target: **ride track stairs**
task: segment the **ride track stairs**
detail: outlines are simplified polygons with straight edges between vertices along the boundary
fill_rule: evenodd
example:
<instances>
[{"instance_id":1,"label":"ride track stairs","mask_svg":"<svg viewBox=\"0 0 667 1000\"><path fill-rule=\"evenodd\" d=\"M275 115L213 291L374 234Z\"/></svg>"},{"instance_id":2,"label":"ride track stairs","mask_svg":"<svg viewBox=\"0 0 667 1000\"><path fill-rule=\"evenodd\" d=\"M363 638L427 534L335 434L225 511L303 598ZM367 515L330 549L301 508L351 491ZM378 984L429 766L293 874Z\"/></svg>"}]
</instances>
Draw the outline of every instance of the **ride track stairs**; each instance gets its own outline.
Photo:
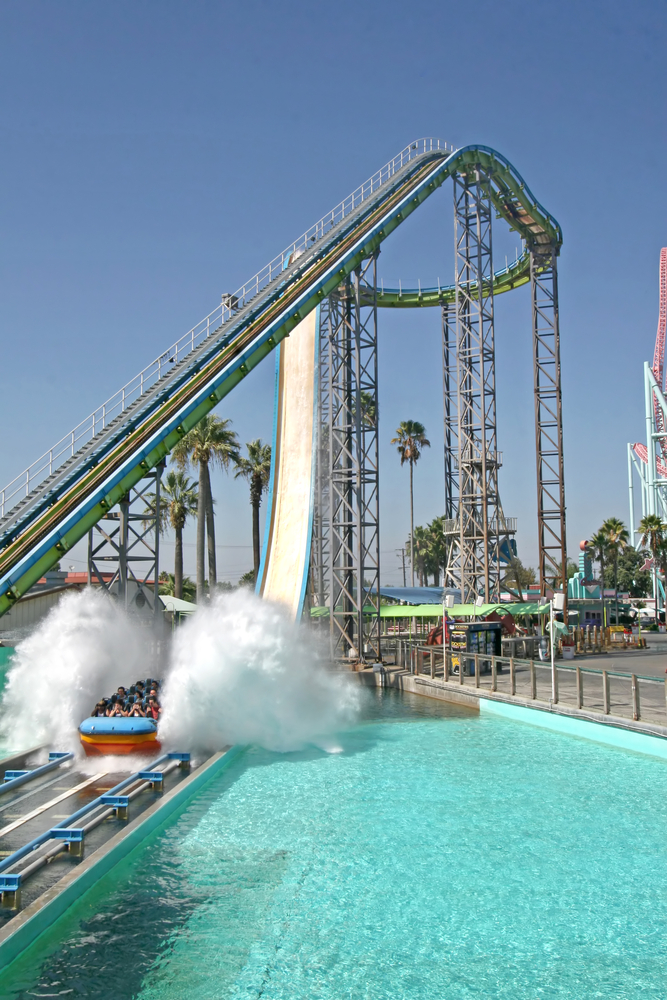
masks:
<instances>
[{"instance_id":1,"label":"ride track stairs","mask_svg":"<svg viewBox=\"0 0 667 1000\"><path fill-rule=\"evenodd\" d=\"M0 492L0 614L4 613L153 468L161 462L182 437L282 341L415 210L450 176L482 168L489 179L489 196L497 211L528 245L525 252L513 264L493 276L495 295L529 281L531 245L562 246L562 232L556 220L538 203L508 159L487 146L472 145L456 150L429 138L409 146L232 295L226 295L214 311ZM432 305L455 300L454 286L445 288L378 290L378 304L389 306Z\"/></svg>"}]
</instances>

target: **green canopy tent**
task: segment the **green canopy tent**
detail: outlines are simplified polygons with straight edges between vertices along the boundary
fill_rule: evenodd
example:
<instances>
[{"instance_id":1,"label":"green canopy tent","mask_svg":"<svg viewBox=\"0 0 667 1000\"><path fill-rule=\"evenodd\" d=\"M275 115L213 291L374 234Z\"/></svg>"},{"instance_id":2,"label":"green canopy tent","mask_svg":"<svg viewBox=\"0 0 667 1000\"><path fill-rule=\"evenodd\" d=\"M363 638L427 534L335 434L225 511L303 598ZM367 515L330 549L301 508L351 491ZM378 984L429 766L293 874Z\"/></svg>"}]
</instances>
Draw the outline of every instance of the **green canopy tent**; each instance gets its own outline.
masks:
<instances>
[{"instance_id":1,"label":"green canopy tent","mask_svg":"<svg viewBox=\"0 0 667 1000\"><path fill-rule=\"evenodd\" d=\"M495 611L502 615L509 613L514 617L524 615L548 614L550 609L549 603L527 602L515 602L517 603L474 605L455 605L445 609L449 618L469 618L474 617L483 618ZM420 605L380 605L380 618L441 618L443 614L443 606L439 604L424 604ZM329 616L329 609L325 607L315 607L310 610L311 617ZM366 613L370 615L375 614L375 609L369 606Z\"/></svg>"}]
</instances>

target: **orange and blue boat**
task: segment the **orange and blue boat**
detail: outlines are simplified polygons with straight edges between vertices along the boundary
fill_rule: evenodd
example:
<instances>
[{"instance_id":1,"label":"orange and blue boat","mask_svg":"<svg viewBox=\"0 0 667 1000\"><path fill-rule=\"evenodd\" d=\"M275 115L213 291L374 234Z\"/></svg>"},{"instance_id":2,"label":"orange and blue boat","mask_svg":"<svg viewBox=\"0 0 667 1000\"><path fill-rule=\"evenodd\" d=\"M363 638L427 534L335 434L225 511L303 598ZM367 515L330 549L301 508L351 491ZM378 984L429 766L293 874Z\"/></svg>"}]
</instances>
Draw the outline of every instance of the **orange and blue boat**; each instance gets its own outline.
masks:
<instances>
[{"instance_id":1,"label":"orange and blue boat","mask_svg":"<svg viewBox=\"0 0 667 1000\"><path fill-rule=\"evenodd\" d=\"M87 756L108 755L126 755L140 753L153 754L161 748L157 733L157 724L152 720L140 717L101 717L88 717L79 726L80 740Z\"/></svg>"}]
</instances>

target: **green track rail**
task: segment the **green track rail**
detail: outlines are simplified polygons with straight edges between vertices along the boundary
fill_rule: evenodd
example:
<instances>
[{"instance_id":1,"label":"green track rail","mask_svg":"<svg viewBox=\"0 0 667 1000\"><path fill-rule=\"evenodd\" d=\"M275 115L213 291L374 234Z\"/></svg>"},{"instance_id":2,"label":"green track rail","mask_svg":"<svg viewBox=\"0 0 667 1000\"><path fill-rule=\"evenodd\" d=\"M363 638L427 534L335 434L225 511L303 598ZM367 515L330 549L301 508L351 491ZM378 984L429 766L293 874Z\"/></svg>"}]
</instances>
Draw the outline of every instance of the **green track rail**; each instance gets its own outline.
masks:
<instances>
[{"instance_id":1,"label":"green track rail","mask_svg":"<svg viewBox=\"0 0 667 1000\"><path fill-rule=\"evenodd\" d=\"M377 307L396 308L409 308L434 307L455 302L455 286L395 289L380 287L377 291ZM530 255L525 251L519 259L505 269L494 274L493 287L494 296L511 291L530 282ZM477 292L476 282L471 286L475 296Z\"/></svg>"}]
</instances>

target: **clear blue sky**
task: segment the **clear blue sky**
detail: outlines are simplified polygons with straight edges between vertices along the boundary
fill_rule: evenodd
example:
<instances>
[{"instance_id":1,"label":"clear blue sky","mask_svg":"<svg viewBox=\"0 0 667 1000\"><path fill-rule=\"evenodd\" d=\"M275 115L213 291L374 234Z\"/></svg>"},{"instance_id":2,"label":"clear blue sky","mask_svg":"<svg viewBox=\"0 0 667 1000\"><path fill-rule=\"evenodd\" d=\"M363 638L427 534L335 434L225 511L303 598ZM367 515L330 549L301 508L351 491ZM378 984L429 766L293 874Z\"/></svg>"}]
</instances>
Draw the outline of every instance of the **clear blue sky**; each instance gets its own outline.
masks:
<instances>
[{"instance_id":1,"label":"clear blue sky","mask_svg":"<svg viewBox=\"0 0 667 1000\"><path fill-rule=\"evenodd\" d=\"M667 21L664 3L652 2L436 2L241 3L159 0L107 2L0 2L2 350L0 480L5 483L217 304L221 293L237 286L415 137L436 136L458 145L481 141L507 155L564 230L560 283L569 549L576 559L577 544L611 514L627 519L626 442L643 438L642 362L652 357L657 319L659 249L667 243L665 166ZM438 311L380 313L382 525L384 579L399 581L395 551L408 533L408 483L389 440L400 419L424 422L433 444L416 471L418 523L442 512L442 409ZM535 477L529 300L527 290L497 299L498 444L506 456L500 482L505 513L519 517L519 553L527 565L536 562ZM450 186L437 194L383 247L379 273L387 279L452 281L452 211ZM216 477L223 578L235 579L251 565L249 505L245 483ZM244 441L271 436L273 365L270 360L221 405ZM500 221L493 234L499 263L517 242Z\"/></svg>"}]
</instances>

